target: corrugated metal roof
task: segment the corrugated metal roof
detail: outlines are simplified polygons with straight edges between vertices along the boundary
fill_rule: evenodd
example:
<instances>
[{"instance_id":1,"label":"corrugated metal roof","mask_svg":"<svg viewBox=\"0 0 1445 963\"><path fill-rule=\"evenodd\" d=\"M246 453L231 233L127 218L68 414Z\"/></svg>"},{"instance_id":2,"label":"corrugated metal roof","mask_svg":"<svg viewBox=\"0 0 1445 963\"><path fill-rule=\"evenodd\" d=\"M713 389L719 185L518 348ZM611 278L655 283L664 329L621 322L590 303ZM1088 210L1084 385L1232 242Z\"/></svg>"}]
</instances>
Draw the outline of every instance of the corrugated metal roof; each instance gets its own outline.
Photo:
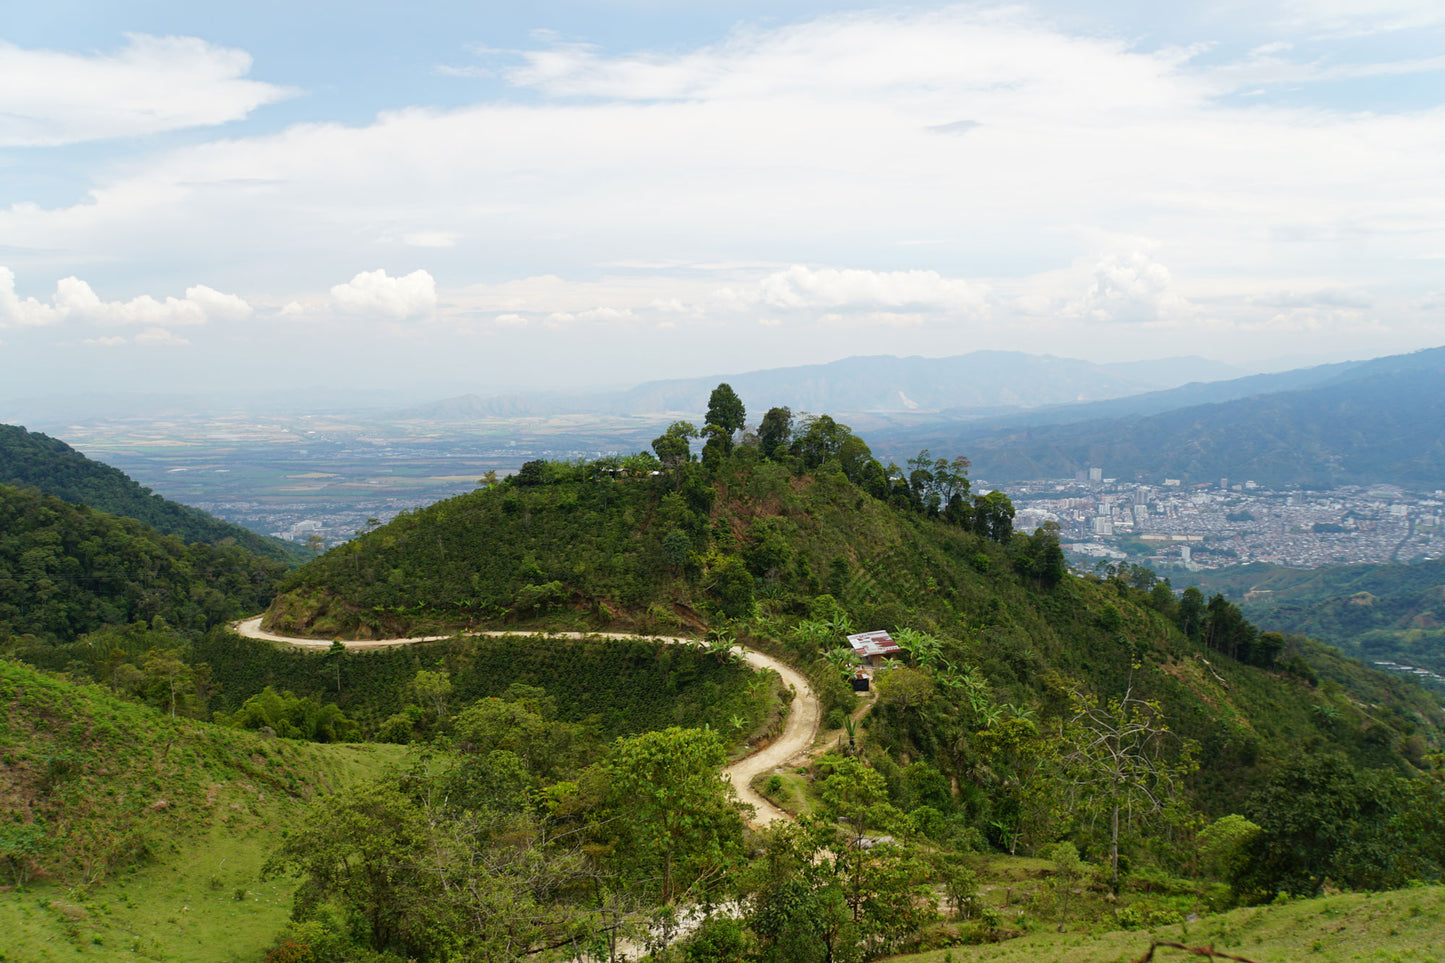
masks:
<instances>
[{"instance_id":1,"label":"corrugated metal roof","mask_svg":"<svg viewBox=\"0 0 1445 963\"><path fill-rule=\"evenodd\" d=\"M902 651L886 630L878 630L846 636L854 651L861 657L865 657L877 655L892 655Z\"/></svg>"}]
</instances>

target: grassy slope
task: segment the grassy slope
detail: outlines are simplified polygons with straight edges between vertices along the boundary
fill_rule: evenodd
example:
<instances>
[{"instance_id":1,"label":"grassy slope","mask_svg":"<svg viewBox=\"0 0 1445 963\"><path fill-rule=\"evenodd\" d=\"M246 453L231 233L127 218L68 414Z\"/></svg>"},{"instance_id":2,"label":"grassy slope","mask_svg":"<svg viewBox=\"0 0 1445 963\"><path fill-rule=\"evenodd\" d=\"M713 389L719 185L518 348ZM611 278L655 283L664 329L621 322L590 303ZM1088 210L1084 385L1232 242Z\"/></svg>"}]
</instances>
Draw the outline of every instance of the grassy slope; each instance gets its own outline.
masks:
<instances>
[{"instance_id":1,"label":"grassy slope","mask_svg":"<svg viewBox=\"0 0 1445 963\"><path fill-rule=\"evenodd\" d=\"M293 743L184 720L173 721L146 708L119 701L102 690L58 681L15 663L0 661L4 764L0 769L0 811L19 821L44 820L51 844L35 878L25 889L0 893L0 959L22 961L134 958L205 961L258 959L285 922L295 881L258 882L257 871L266 854L312 796L378 771L400 751L389 746L322 746Z\"/></svg>"},{"instance_id":2,"label":"grassy slope","mask_svg":"<svg viewBox=\"0 0 1445 963\"><path fill-rule=\"evenodd\" d=\"M1327 962L1360 960L1428 963L1445 957L1445 887L1433 886L1371 894L1352 893L1291 902L1284 905L1240 909L1185 924L1160 927L1151 931L1071 932L1040 932L999 944L960 947L892 958L898 963L941 963L945 960L997 963L1111 963L1138 960L1148 951L1151 940L1182 942L1192 946L1205 946L1262 963L1296 963L1303 960ZM1202 959L1176 950L1157 950L1154 960L1165 961Z\"/></svg>"}]
</instances>

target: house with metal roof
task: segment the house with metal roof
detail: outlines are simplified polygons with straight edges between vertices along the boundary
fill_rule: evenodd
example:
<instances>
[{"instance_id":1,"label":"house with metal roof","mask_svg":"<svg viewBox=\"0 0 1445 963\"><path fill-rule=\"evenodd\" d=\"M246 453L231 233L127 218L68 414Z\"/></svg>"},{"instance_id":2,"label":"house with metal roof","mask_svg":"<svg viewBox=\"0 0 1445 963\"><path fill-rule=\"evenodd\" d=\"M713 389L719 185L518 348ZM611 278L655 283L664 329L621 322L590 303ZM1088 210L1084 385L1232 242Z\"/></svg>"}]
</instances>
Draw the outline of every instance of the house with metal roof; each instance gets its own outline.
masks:
<instances>
[{"instance_id":1,"label":"house with metal roof","mask_svg":"<svg viewBox=\"0 0 1445 963\"><path fill-rule=\"evenodd\" d=\"M886 630L877 630L847 636L847 640L863 664L873 666L886 659L898 656L902 651Z\"/></svg>"}]
</instances>

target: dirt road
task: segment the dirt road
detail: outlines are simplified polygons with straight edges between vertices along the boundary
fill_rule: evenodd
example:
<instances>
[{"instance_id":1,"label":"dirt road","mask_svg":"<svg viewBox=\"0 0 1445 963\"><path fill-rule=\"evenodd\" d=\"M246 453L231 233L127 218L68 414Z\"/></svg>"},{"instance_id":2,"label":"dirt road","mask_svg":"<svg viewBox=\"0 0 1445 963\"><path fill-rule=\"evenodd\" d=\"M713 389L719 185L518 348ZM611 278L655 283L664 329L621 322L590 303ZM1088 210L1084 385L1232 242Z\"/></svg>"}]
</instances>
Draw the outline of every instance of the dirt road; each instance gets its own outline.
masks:
<instances>
[{"instance_id":1,"label":"dirt road","mask_svg":"<svg viewBox=\"0 0 1445 963\"><path fill-rule=\"evenodd\" d=\"M752 790L750 782L758 775L803 757L816 738L820 717L819 701L804 676L795 669L776 659L741 646L737 646L745 661L754 667L776 671L795 694L783 732L774 742L725 768L724 774L735 788L740 799L755 808L753 824L760 826L791 817ZM331 641L277 635L260 629L261 618L257 617L232 624L236 631L246 637L284 643L299 647L317 649L329 648ZM445 639L451 636L428 636L384 640L342 641L348 649L364 650ZM631 638L636 637L617 633L598 633L553 632L544 634L573 639L596 635L608 638ZM648 636L669 643L692 643L696 640L671 637ZM468 634L496 637L519 633L487 631Z\"/></svg>"}]
</instances>

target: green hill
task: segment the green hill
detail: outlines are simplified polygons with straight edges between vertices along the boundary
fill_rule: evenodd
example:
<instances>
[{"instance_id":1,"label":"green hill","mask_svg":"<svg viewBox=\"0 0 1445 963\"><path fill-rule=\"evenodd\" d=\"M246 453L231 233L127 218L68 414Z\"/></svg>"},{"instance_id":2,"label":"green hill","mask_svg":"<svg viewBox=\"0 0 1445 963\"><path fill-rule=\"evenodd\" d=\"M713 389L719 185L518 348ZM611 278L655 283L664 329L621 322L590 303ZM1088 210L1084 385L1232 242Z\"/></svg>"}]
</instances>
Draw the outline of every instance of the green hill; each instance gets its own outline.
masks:
<instances>
[{"instance_id":1,"label":"green hill","mask_svg":"<svg viewBox=\"0 0 1445 963\"><path fill-rule=\"evenodd\" d=\"M271 925L273 960L519 959L585 951L600 959L619 927L636 937L690 905L739 905L744 918L705 922L674 958L810 963L1005 938L1056 926L1163 928L1234 905L1349 888L1378 890L1445 875L1440 706L1413 687L1305 642L1257 631L1228 600L1176 593L1137 569L1103 579L1070 576L1053 530L1016 536L1007 498L972 493L960 462L923 456L885 467L849 429L822 416L794 429L779 409L739 443L742 402L718 388L700 461L691 454L691 427L677 424L644 455L573 464L530 462L509 481L405 515L289 574L265 615L268 626L321 639L437 633L440 641L372 652L300 652L240 638L218 624L171 650L153 645L166 619L104 628L60 645L20 647L46 665L136 691L164 714L9 665L0 680L9 703L5 851L12 876L48 877L80 888L0 896L0 924L23 959L133 954L194 959L211 933L211 958L258 958L262 923ZM756 788L806 815L748 834L719 775L728 740L776 728L775 687L730 661L727 645L560 639L542 629L638 631L740 641L790 659L811 674L828 731L814 755L760 776ZM267 686L340 703L371 737L418 742L403 768L305 803L365 763L358 749L328 752L177 718L209 710L240 724L264 724L265 704L301 705ZM875 667L866 702L846 683L857 663L843 636L858 628L892 630L900 658ZM278 915L291 887L254 891L216 857L260 865L301 877L291 925ZM17 517L77 523L98 514L21 491ZM16 559L66 559L107 535L66 543L31 536ZM189 867L183 889L147 872L165 864L170 843ZM498 639L465 637L471 627L533 633ZM156 593L174 603L185 583Z\"/></svg>"},{"instance_id":2,"label":"green hill","mask_svg":"<svg viewBox=\"0 0 1445 963\"><path fill-rule=\"evenodd\" d=\"M687 461L655 475L643 459L629 468L612 459L590 464L534 464L506 483L411 512L293 572L266 617L273 629L318 636L378 637L462 627L539 626L680 632L726 631L759 646L789 653L821 679L833 709L852 704L822 657L843 644L842 629L886 629L925 636L911 655L932 710L875 713L884 740L906 758L926 760L948 779L975 782L977 755L960 749L981 719L958 707L967 670L985 702L1050 719L1068 716L1071 691L1159 700L1173 729L1199 743L1199 773L1191 780L1199 807L1220 814L1237 805L1282 763L1310 752L1343 751L1362 766L1412 769L1406 758L1439 743L1441 707L1409 686L1354 664L1331 664L1323 682L1292 647L1265 669L1244 664L1180 634L1174 596L1143 593L1119 581L1100 582L1065 576L1050 563L1051 535L1008 537L1004 502L954 498L950 507L928 509L937 484L885 469L844 429L825 452L765 456L748 444L706 465ZM987 836L992 803L981 795L951 802L970 811Z\"/></svg>"},{"instance_id":3,"label":"green hill","mask_svg":"<svg viewBox=\"0 0 1445 963\"><path fill-rule=\"evenodd\" d=\"M73 642L84 634L108 625L154 622L185 632L199 632L257 609L268 601L285 566L236 546L217 546L161 534L138 521L71 504L31 488L21 489L0 485L0 642L53 645Z\"/></svg>"},{"instance_id":4,"label":"green hill","mask_svg":"<svg viewBox=\"0 0 1445 963\"><path fill-rule=\"evenodd\" d=\"M0 871L6 884L0 895L0 960L28 961L137 958L204 961L260 959L285 923L294 881L259 881L260 864L313 798L372 775L400 754L392 746L314 746L167 716L116 698L96 687L72 685L13 662L0 659L0 813Z\"/></svg>"},{"instance_id":5,"label":"green hill","mask_svg":"<svg viewBox=\"0 0 1445 963\"><path fill-rule=\"evenodd\" d=\"M102 512L135 519L161 532L191 542L239 546L264 557L293 564L307 557L302 548L220 520L200 510L161 498L113 467L91 460L58 439L14 425L0 425L0 485L34 488L72 504L85 505Z\"/></svg>"},{"instance_id":6,"label":"green hill","mask_svg":"<svg viewBox=\"0 0 1445 963\"><path fill-rule=\"evenodd\" d=\"M1143 959L1154 943L1175 945L1158 947L1152 958L1159 961L1242 958L1259 963L1295 963L1302 961L1388 960L1397 963L1433 963L1440 959L1439 948L1445 944L1445 886L1423 886L1391 892L1372 894L1336 894L1315 899L1287 901L1279 905L1239 909L1189 922L1122 929L1070 926L1055 933L1053 926L1001 945L972 946L894 958L894 963L1061 963L1110 963Z\"/></svg>"}]
</instances>

